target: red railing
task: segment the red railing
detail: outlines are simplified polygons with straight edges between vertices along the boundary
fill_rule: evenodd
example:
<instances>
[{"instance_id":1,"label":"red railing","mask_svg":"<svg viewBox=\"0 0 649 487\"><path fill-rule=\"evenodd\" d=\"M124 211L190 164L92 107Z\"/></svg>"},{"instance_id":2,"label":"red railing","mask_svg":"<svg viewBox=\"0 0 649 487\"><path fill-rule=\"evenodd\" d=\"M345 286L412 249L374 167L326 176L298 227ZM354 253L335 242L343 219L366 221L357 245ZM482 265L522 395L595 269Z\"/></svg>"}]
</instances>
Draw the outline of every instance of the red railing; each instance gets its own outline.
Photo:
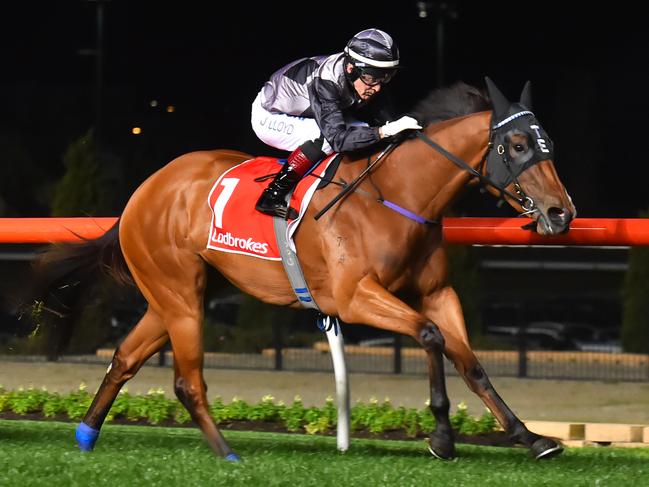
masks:
<instances>
[{"instance_id":1,"label":"red railing","mask_svg":"<svg viewBox=\"0 0 649 487\"><path fill-rule=\"evenodd\" d=\"M571 223L571 230L567 234L550 237L543 237L521 227L531 220L520 218L499 218L470 217L466 218L444 218L444 237L449 243L464 244L505 245L573 245L596 246L649 246L649 219L620 219L578 218ZM80 217L78 218L0 218L0 243L27 243L36 244L77 241L81 238L95 238L100 236L116 222L116 217Z\"/></svg>"}]
</instances>

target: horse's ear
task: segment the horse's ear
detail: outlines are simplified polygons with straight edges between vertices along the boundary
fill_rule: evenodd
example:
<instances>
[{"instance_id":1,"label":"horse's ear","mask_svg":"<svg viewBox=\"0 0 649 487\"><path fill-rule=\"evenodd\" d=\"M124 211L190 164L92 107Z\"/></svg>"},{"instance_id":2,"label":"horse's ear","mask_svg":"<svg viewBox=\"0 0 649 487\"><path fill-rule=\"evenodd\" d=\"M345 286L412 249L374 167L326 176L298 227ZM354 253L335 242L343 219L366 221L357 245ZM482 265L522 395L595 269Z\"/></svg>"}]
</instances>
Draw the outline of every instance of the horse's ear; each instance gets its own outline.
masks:
<instances>
[{"instance_id":1,"label":"horse's ear","mask_svg":"<svg viewBox=\"0 0 649 487\"><path fill-rule=\"evenodd\" d=\"M521 95L520 100L520 104L527 108L528 110L532 110L532 91L531 82L528 80L524 86Z\"/></svg>"},{"instance_id":2,"label":"horse's ear","mask_svg":"<svg viewBox=\"0 0 649 487\"><path fill-rule=\"evenodd\" d=\"M507 113L510 107L510 103L504 95L500 91L489 77L485 77L486 86L491 100L495 115L498 120L502 119Z\"/></svg>"}]
</instances>

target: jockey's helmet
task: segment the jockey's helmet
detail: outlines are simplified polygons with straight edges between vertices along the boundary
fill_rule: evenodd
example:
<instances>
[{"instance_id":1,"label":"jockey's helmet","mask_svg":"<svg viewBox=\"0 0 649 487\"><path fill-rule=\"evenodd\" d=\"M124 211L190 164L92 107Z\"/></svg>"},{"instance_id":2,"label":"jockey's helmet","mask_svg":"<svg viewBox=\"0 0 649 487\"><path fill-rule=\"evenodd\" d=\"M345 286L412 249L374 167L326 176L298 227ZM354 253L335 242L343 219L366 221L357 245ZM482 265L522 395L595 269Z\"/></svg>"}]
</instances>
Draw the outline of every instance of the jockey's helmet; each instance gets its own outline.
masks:
<instances>
[{"instance_id":1,"label":"jockey's helmet","mask_svg":"<svg viewBox=\"0 0 649 487\"><path fill-rule=\"evenodd\" d=\"M360 77L364 83L370 86L390 81L399 66L399 50L390 35L376 28L364 30L353 36L344 49L346 56L346 63L352 64L354 68L350 76L352 82Z\"/></svg>"}]
</instances>

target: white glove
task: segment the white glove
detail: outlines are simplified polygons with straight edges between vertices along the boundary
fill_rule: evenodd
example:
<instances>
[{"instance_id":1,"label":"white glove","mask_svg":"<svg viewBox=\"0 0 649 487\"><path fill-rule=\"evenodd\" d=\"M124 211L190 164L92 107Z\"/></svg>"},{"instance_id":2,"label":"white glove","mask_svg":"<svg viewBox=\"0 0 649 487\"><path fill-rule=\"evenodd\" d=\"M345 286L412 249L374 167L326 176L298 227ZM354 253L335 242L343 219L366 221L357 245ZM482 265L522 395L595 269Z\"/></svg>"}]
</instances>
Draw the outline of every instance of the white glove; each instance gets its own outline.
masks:
<instances>
[{"instance_id":1,"label":"white glove","mask_svg":"<svg viewBox=\"0 0 649 487\"><path fill-rule=\"evenodd\" d=\"M383 137L390 137L395 135L405 130L414 129L422 129L417 120L412 117L408 116L404 116L399 119L392 122L388 122L380 128L381 133Z\"/></svg>"}]
</instances>

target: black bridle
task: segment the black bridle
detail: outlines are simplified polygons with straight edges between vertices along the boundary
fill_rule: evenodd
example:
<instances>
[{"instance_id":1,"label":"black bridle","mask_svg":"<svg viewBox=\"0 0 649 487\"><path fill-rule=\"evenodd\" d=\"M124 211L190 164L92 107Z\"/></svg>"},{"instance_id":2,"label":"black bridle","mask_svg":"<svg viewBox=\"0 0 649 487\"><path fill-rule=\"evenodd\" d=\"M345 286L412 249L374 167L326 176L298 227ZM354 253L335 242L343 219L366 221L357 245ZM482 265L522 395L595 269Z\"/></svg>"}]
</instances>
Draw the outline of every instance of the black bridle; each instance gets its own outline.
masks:
<instances>
[{"instance_id":1,"label":"black bridle","mask_svg":"<svg viewBox=\"0 0 649 487\"><path fill-rule=\"evenodd\" d=\"M532 112L519 105L520 110L494 124L490 124L490 131L487 149L480 162L479 167L487 163L487 176L483 174L455 155L445 149L421 131L416 132L417 137L462 169L468 172L479 180L484 186L490 186L497 190L499 197L503 200L507 197L519 204L524 211L519 215L527 215L538 211L533 199L524 192L518 180L518 176L527 169L543 160L552 158L552 142L540 126ZM516 132L526 135L533 143L533 148L529 149L522 162L510 159L508 148L510 135ZM530 133L524 126L523 120L531 118L529 128L535 133ZM505 188L512 182L516 195ZM504 131L511 126L510 130Z\"/></svg>"},{"instance_id":2,"label":"black bridle","mask_svg":"<svg viewBox=\"0 0 649 487\"><path fill-rule=\"evenodd\" d=\"M487 175L484 175L457 156L444 148L421 131L415 131L416 137L434 149L462 169L476 178L485 186L490 186L496 189L501 200L507 197L519 204L523 210L520 216L532 214L538 211L533 199L524 192L517 178L525 170L541 161L552 157L552 143L536 120L532 112L519 105L513 105L512 108L521 108L511 115L490 126L490 133L486 151L479 164L480 168L487 164ZM375 160L357 177L349 184L321 210L313 217L317 220L341 199L355 189L377 164L403 140L395 140L387 146ZM523 134L534 142L534 149L530 148L518 161L509 157L508 150L508 138L514 133ZM433 224L437 223L425 219L395 204L379 198L379 202L419 223ZM530 133L523 125L522 118L531 117L529 128L534 130L535 134ZM508 190L507 186L513 182L515 194ZM507 126L513 126L506 133L503 129Z\"/></svg>"},{"instance_id":3,"label":"black bridle","mask_svg":"<svg viewBox=\"0 0 649 487\"><path fill-rule=\"evenodd\" d=\"M515 201L527 211L533 211L532 208L526 208L525 205L529 203L533 206L535 202L525 194L519 184L515 182L517 195L514 194L478 171L461 159L445 149L422 132L417 131L416 136L421 140L444 156L462 169L468 172L473 176L479 179L482 184L486 186L490 186L496 189L503 200L506 195ZM479 165L481 167L487 159L494 146L493 138L491 135L487 149Z\"/></svg>"}]
</instances>

